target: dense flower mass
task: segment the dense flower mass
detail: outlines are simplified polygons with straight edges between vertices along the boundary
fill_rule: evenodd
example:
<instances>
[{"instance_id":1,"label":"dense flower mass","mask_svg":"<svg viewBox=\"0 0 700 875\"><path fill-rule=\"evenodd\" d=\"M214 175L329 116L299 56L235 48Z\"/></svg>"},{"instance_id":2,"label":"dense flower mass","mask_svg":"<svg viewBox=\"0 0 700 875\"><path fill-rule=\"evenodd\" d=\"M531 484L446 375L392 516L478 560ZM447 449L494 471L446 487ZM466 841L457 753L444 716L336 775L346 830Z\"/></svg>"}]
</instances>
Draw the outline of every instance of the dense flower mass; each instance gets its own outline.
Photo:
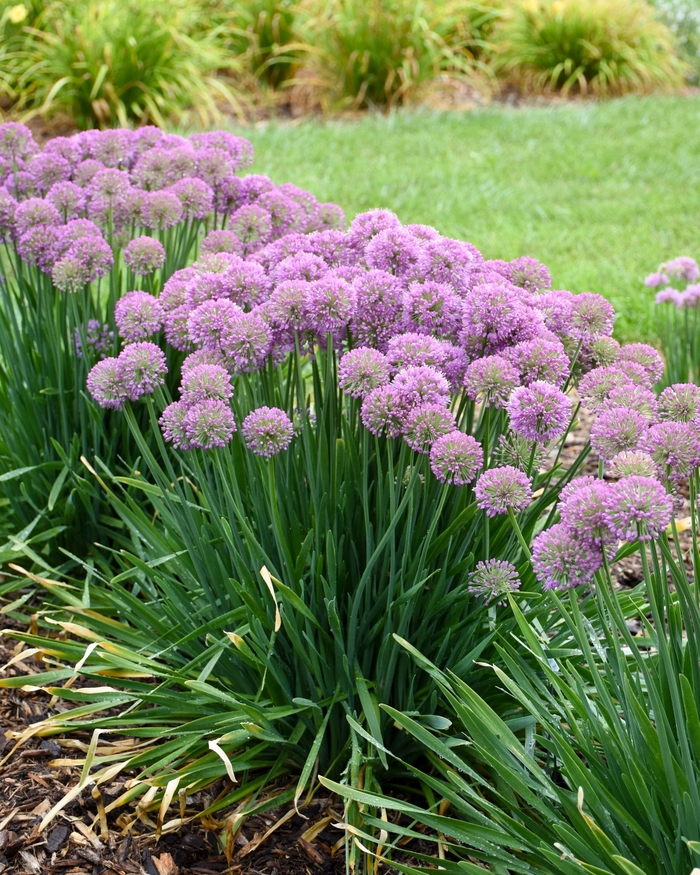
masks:
<instances>
[{"instance_id":1,"label":"dense flower mass","mask_svg":"<svg viewBox=\"0 0 700 875\"><path fill-rule=\"evenodd\" d=\"M282 409L263 406L251 412L244 420L241 427L241 433L248 448L257 455L267 458L277 455L288 448L294 435L294 429L292 421Z\"/></svg>"},{"instance_id":2,"label":"dense flower mass","mask_svg":"<svg viewBox=\"0 0 700 875\"><path fill-rule=\"evenodd\" d=\"M511 466L505 466L497 468L489 469L482 474L475 487L475 494L478 506L485 511L488 516L494 516L506 513L510 510L517 514L523 511L530 503L532 496L531 481L525 473Z\"/></svg>"}]
</instances>

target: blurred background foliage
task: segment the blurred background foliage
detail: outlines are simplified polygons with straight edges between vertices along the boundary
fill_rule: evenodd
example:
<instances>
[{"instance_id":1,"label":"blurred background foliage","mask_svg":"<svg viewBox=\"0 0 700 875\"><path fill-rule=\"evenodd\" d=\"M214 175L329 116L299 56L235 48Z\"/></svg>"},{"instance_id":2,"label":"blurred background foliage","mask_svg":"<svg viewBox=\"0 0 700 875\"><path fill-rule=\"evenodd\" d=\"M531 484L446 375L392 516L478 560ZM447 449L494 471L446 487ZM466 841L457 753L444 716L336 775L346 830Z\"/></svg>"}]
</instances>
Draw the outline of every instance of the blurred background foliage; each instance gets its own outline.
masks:
<instances>
[{"instance_id":1,"label":"blurred background foliage","mask_svg":"<svg viewBox=\"0 0 700 875\"><path fill-rule=\"evenodd\" d=\"M389 108L419 99L430 82L461 83L487 97L506 87L526 92L570 92L603 96L675 88L697 80L700 70L700 0L610 0L232 0L26 0L22 3L0 3L0 102L4 112L20 116L64 114L81 127L174 122L210 125L225 116L244 117L258 110L296 102L305 110Z\"/></svg>"}]
</instances>

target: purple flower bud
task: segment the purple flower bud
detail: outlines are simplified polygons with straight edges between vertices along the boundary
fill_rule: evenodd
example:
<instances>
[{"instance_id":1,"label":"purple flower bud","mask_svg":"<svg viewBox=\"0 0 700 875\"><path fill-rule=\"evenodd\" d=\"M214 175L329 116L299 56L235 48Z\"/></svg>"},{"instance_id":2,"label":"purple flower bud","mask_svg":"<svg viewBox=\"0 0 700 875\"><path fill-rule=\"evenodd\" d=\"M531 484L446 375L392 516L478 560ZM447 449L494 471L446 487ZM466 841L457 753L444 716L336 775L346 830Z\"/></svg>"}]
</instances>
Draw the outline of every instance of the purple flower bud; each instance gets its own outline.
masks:
<instances>
[{"instance_id":1,"label":"purple flower bud","mask_svg":"<svg viewBox=\"0 0 700 875\"><path fill-rule=\"evenodd\" d=\"M407 367L415 367L426 366L436 368L441 368L445 354L445 349L440 341L427 335L423 335L410 332L406 332L391 338L388 343L386 354L393 370L397 371Z\"/></svg>"},{"instance_id":2,"label":"purple flower bud","mask_svg":"<svg viewBox=\"0 0 700 875\"><path fill-rule=\"evenodd\" d=\"M515 388L507 406L512 431L533 442L544 443L562 436L567 428L571 414L571 401L562 391L552 384L536 380L530 386Z\"/></svg>"},{"instance_id":3,"label":"purple flower bud","mask_svg":"<svg viewBox=\"0 0 700 875\"><path fill-rule=\"evenodd\" d=\"M661 285L667 285L670 281L667 275L660 272L649 274L645 279L644 284L650 288L655 288Z\"/></svg>"},{"instance_id":4,"label":"purple flower bud","mask_svg":"<svg viewBox=\"0 0 700 875\"><path fill-rule=\"evenodd\" d=\"M182 430L190 448L207 450L224 447L229 443L236 429L233 414L229 406L219 399L204 400L189 408L182 421Z\"/></svg>"},{"instance_id":5,"label":"purple flower bud","mask_svg":"<svg viewBox=\"0 0 700 875\"><path fill-rule=\"evenodd\" d=\"M203 363L186 369L182 376L182 380L180 390L182 403L190 407L203 401L216 399L227 402L233 394L230 375L221 365Z\"/></svg>"},{"instance_id":6,"label":"purple flower bud","mask_svg":"<svg viewBox=\"0 0 700 875\"><path fill-rule=\"evenodd\" d=\"M148 236L140 236L131 240L125 248L123 253L124 261L136 276L145 276L154 272L165 264L166 254L164 247L158 240Z\"/></svg>"},{"instance_id":7,"label":"purple flower bud","mask_svg":"<svg viewBox=\"0 0 700 875\"><path fill-rule=\"evenodd\" d=\"M545 445L534 443L511 431L499 437L495 452L495 457L501 466L513 466L524 472L529 470L536 471L540 469L546 457L546 449Z\"/></svg>"},{"instance_id":8,"label":"purple flower bud","mask_svg":"<svg viewBox=\"0 0 700 875\"><path fill-rule=\"evenodd\" d=\"M536 309L526 306L514 291L514 287L504 282L497 284L488 284L479 286L468 293L464 299L463 316L463 325L460 340L468 355L475 358L484 355L497 354L518 343L533 339L542 334L543 324L543 315Z\"/></svg>"},{"instance_id":9,"label":"purple flower bud","mask_svg":"<svg viewBox=\"0 0 700 875\"><path fill-rule=\"evenodd\" d=\"M487 516L491 517L506 513L511 509L517 514L525 510L532 500L532 492L531 481L525 473L513 467L507 466L485 470L477 482L474 492L478 507L486 512Z\"/></svg>"},{"instance_id":10,"label":"purple flower bud","mask_svg":"<svg viewBox=\"0 0 700 875\"><path fill-rule=\"evenodd\" d=\"M344 231L347 224L347 220L343 209L339 206L333 203L322 203L318 205L317 220L318 227L322 230L331 230Z\"/></svg>"},{"instance_id":11,"label":"purple flower bud","mask_svg":"<svg viewBox=\"0 0 700 875\"><path fill-rule=\"evenodd\" d=\"M189 371L201 365L218 365L225 369L225 358L221 352L209 350L199 349L187 356L184 360L181 367L181 373L183 380Z\"/></svg>"},{"instance_id":12,"label":"purple flower bud","mask_svg":"<svg viewBox=\"0 0 700 875\"><path fill-rule=\"evenodd\" d=\"M230 176L234 171L234 166L230 156L226 150L213 146L199 147L195 154L195 169L194 174L213 188L220 182Z\"/></svg>"},{"instance_id":13,"label":"purple flower bud","mask_svg":"<svg viewBox=\"0 0 700 875\"><path fill-rule=\"evenodd\" d=\"M55 137L47 142L44 147L44 155L55 155L59 156L68 162L73 168L77 166L82 159L82 150L75 137Z\"/></svg>"},{"instance_id":14,"label":"purple flower bud","mask_svg":"<svg viewBox=\"0 0 700 875\"><path fill-rule=\"evenodd\" d=\"M478 597L483 597L486 605L495 600L495 604L504 604L508 593L518 591L520 587L520 579L516 568L510 562L494 559L481 561L477 564L474 571L469 576L468 592Z\"/></svg>"},{"instance_id":15,"label":"purple flower bud","mask_svg":"<svg viewBox=\"0 0 700 875\"><path fill-rule=\"evenodd\" d=\"M193 348L193 344L190 337L189 328L189 320L191 311L188 305L181 305L165 312L163 319L163 325L166 342L172 346L177 350L183 352L190 352Z\"/></svg>"},{"instance_id":16,"label":"purple flower bud","mask_svg":"<svg viewBox=\"0 0 700 875\"><path fill-rule=\"evenodd\" d=\"M625 407L617 407L603 411L594 423L591 429L591 446L603 460L609 460L622 451L637 449L642 438L648 427L648 422L644 415L635 410Z\"/></svg>"},{"instance_id":17,"label":"purple flower bud","mask_svg":"<svg viewBox=\"0 0 700 875\"><path fill-rule=\"evenodd\" d=\"M102 163L93 159L87 159L78 163L73 174L73 181L80 187L84 189L89 188L90 184L96 175L101 171L106 169Z\"/></svg>"},{"instance_id":18,"label":"purple flower bud","mask_svg":"<svg viewBox=\"0 0 700 875\"><path fill-rule=\"evenodd\" d=\"M263 406L251 412L242 423L241 432L247 448L257 455L267 458L277 455L288 448L294 435L294 429L292 421L282 409Z\"/></svg>"},{"instance_id":19,"label":"purple flower bud","mask_svg":"<svg viewBox=\"0 0 700 875\"><path fill-rule=\"evenodd\" d=\"M197 273L188 280L185 287L185 300L188 306L193 309L206 301L222 299L227 297L226 291L222 275L215 273Z\"/></svg>"},{"instance_id":20,"label":"purple flower bud","mask_svg":"<svg viewBox=\"0 0 700 875\"><path fill-rule=\"evenodd\" d=\"M303 280L281 282L273 291L267 303L267 311L271 323L275 328L293 331L303 331L306 326L306 305L309 283Z\"/></svg>"},{"instance_id":21,"label":"purple flower bud","mask_svg":"<svg viewBox=\"0 0 700 875\"><path fill-rule=\"evenodd\" d=\"M645 541L662 534L670 523L673 510L673 499L655 478L632 476L619 481L611 486L606 501L606 523L619 539L627 541Z\"/></svg>"},{"instance_id":22,"label":"purple flower bud","mask_svg":"<svg viewBox=\"0 0 700 875\"><path fill-rule=\"evenodd\" d=\"M131 343L144 340L161 329L163 315L159 302L154 296L142 291L130 291L116 302L114 313L115 323L123 341L127 343Z\"/></svg>"},{"instance_id":23,"label":"purple flower bud","mask_svg":"<svg viewBox=\"0 0 700 875\"><path fill-rule=\"evenodd\" d=\"M368 393L364 398L361 410L361 419L364 426L374 435L392 438L400 436L404 429L407 413L407 407L398 391L391 385L385 385L377 388Z\"/></svg>"},{"instance_id":24,"label":"purple flower bud","mask_svg":"<svg viewBox=\"0 0 700 875\"><path fill-rule=\"evenodd\" d=\"M100 407L120 409L126 399L126 395L118 367L116 358L107 358L96 363L88 374L86 385L89 392Z\"/></svg>"},{"instance_id":25,"label":"purple flower bud","mask_svg":"<svg viewBox=\"0 0 700 875\"><path fill-rule=\"evenodd\" d=\"M241 307L252 307L266 300L270 293L271 283L264 270L261 266L253 262L245 261L234 256L230 256L231 262L224 272L222 279L222 288L230 299Z\"/></svg>"},{"instance_id":26,"label":"purple flower bud","mask_svg":"<svg viewBox=\"0 0 700 875\"><path fill-rule=\"evenodd\" d=\"M277 187L277 190L291 199L300 206L306 218L306 222L304 227L300 229L307 233L320 229L318 221L319 203L313 194L290 183L283 183Z\"/></svg>"},{"instance_id":27,"label":"purple flower bud","mask_svg":"<svg viewBox=\"0 0 700 875\"><path fill-rule=\"evenodd\" d=\"M625 371L615 365L600 367L591 371L581 379L578 388L578 393L582 403L587 409L593 413L600 409L609 398L612 391L619 388L634 385L632 381Z\"/></svg>"},{"instance_id":28,"label":"purple flower bud","mask_svg":"<svg viewBox=\"0 0 700 875\"><path fill-rule=\"evenodd\" d=\"M345 393L355 398L360 398L379 386L388 384L391 371L387 358L379 351L366 347L359 347L350 351L342 357L338 370L339 384Z\"/></svg>"},{"instance_id":29,"label":"purple flower bud","mask_svg":"<svg viewBox=\"0 0 700 875\"><path fill-rule=\"evenodd\" d=\"M575 296L570 292L562 290L555 290L538 294L533 301L533 306L543 315L545 327L550 330L561 339L566 338L570 333L573 320Z\"/></svg>"},{"instance_id":30,"label":"purple flower bud","mask_svg":"<svg viewBox=\"0 0 700 875\"><path fill-rule=\"evenodd\" d=\"M532 546L532 568L537 578L542 584L545 590L566 590L581 585L588 585L602 565L602 555L600 547L588 542L583 542L578 534L574 533L564 524L560 523L540 533L535 539Z\"/></svg>"},{"instance_id":31,"label":"purple flower bud","mask_svg":"<svg viewBox=\"0 0 700 875\"><path fill-rule=\"evenodd\" d=\"M186 296L185 292L187 285L197 274L192 268L185 268L174 272L171 276L165 283L160 293L159 300L164 313L186 304Z\"/></svg>"},{"instance_id":32,"label":"purple flower bud","mask_svg":"<svg viewBox=\"0 0 700 875\"><path fill-rule=\"evenodd\" d=\"M680 256L661 266L662 271L674 278L690 282L694 282L700 275L696 261L692 257Z\"/></svg>"},{"instance_id":33,"label":"purple flower bud","mask_svg":"<svg viewBox=\"0 0 700 875\"><path fill-rule=\"evenodd\" d=\"M492 355L473 361L468 365L465 373L464 384L467 396L471 399L496 408L504 407L508 401L513 391L519 384L518 372L506 358L498 355Z\"/></svg>"},{"instance_id":34,"label":"purple flower bud","mask_svg":"<svg viewBox=\"0 0 700 875\"><path fill-rule=\"evenodd\" d=\"M428 455L433 444L437 439L453 432L456 428L455 416L441 404L426 403L418 406L408 413L404 430L404 439L411 449L419 453Z\"/></svg>"},{"instance_id":35,"label":"purple flower bud","mask_svg":"<svg viewBox=\"0 0 700 875\"><path fill-rule=\"evenodd\" d=\"M31 130L20 122L7 122L0 125L0 156L15 160L24 159L36 153L39 148L35 142Z\"/></svg>"},{"instance_id":36,"label":"purple flower bud","mask_svg":"<svg viewBox=\"0 0 700 875\"><path fill-rule=\"evenodd\" d=\"M39 194L45 195L54 184L67 181L71 175L72 169L68 161L58 155L46 154L37 154L28 165L28 172L34 187Z\"/></svg>"},{"instance_id":37,"label":"purple flower bud","mask_svg":"<svg viewBox=\"0 0 700 875\"><path fill-rule=\"evenodd\" d=\"M371 270L354 281L357 298L356 309L350 326L351 332L357 343L364 346L370 346L385 352L390 339L402 329L403 284L401 280L383 271ZM410 363L402 360L400 367Z\"/></svg>"},{"instance_id":38,"label":"purple flower bud","mask_svg":"<svg viewBox=\"0 0 700 875\"><path fill-rule=\"evenodd\" d=\"M291 280L303 280L307 282L312 282L324 276L328 271L328 267L322 258L309 252L300 252L289 256L281 261L272 271L272 279L277 284Z\"/></svg>"},{"instance_id":39,"label":"purple flower bud","mask_svg":"<svg viewBox=\"0 0 700 875\"><path fill-rule=\"evenodd\" d=\"M15 226L14 223L14 217L17 206L17 202L3 185L0 189L0 243L8 241L12 238Z\"/></svg>"},{"instance_id":40,"label":"purple flower bud","mask_svg":"<svg viewBox=\"0 0 700 875\"><path fill-rule=\"evenodd\" d=\"M447 284L457 293L461 295L465 293L470 286L472 272L482 261L481 254L471 244L447 238L443 238L438 235L437 239L429 240L423 244L423 255L417 267L418 272L426 281ZM414 237L418 235L413 232Z\"/></svg>"},{"instance_id":41,"label":"purple flower bud","mask_svg":"<svg viewBox=\"0 0 700 875\"><path fill-rule=\"evenodd\" d=\"M197 150L197 156L203 149L217 149L225 151L232 164L232 169L239 171L253 164L254 155L253 146L247 139L222 130L217 131L203 132L192 134L189 138L189 144Z\"/></svg>"},{"instance_id":42,"label":"purple flower bud","mask_svg":"<svg viewBox=\"0 0 700 875\"><path fill-rule=\"evenodd\" d=\"M271 226L270 239L277 239L292 230L296 230L303 224L304 218L303 209L294 201L275 189L262 194L256 202L256 206L265 209L271 216Z\"/></svg>"},{"instance_id":43,"label":"purple flower bud","mask_svg":"<svg viewBox=\"0 0 700 875\"><path fill-rule=\"evenodd\" d=\"M460 431L454 430L443 436L436 439L430 450L430 460L431 470L439 482L451 484L457 486L464 486L472 482L483 465L483 451L481 445L471 436Z\"/></svg>"},{"instance_id":44,"label":"purple flower bud","mask_svg":"<svg viewBox=\"0 0 700 875\"><path fill-rule=\"evenodd\" d=\"M124 195L130 190L131 186L129 175L127 172L115 169L100 169L93 175L87 188L87 194L92 199L102 197L111 200Z\"/></svg>"},{"instance_id":45,"label":"purple flower bud","mask_svg":"<svg viewBox=\"0 0 700 875\"><path fill-rule=\"evenodd\" d=\"M598 411L608 410L613 408L626 407L635 410L643 415L649 425L656 419L657 411L657 399L655 393L645 387L636 385L625 385L612 389L609 393L608 398L599 406Z\"/></svg>"},{"instance_id":46,"label":"purple flower bud","mask_svg":"<svg viewBox=\"0 0 700 875\"><path fill-rule=\"evenodd\" d=\"M157 387L163 385L167 369L165 356L158 346L150 342L136 342L126 346L119 355L117 359L117 374L119 385L123 394L131 401L135 401L147 394L152 394Z\"/></svg>"}]
</instances>

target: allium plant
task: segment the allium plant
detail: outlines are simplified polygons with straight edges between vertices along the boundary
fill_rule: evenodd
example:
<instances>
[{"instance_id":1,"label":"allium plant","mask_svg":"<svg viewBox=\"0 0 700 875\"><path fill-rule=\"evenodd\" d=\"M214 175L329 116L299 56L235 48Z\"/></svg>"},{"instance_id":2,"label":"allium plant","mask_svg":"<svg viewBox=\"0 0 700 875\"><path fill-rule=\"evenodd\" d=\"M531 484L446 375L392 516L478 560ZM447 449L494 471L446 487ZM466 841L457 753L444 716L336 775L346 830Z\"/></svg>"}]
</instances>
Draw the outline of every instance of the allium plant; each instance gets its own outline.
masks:
<instances>
[{"instance_id":1,"label":"allium plant","mask_svg":"<svg viewBox=\"0 0 700 875\"><path fill-rule=\"evenodd\" d=\"M698 312L700 305L700 295L699 270L696 261L692 257L681 256L663 264L645 279L645 285L655 293L655 309L657 329L665 361L665 370L663 376L663 385L689 382L700 383L700 319Z\"/></svg>"}]
</instances>

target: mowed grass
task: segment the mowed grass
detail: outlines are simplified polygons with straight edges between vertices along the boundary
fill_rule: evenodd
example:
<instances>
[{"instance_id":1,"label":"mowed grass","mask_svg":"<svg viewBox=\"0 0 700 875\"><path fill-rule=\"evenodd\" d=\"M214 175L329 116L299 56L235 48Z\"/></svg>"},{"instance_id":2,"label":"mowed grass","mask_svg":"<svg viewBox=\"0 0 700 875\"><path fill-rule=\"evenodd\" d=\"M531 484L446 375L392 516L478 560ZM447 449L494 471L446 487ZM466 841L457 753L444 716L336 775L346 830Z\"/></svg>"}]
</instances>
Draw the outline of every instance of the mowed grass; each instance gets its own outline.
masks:
<instances>
[{"instance_id":1,"label":"mowed grass","mask_svg":"<svg viewBox=\"0 0 700 875\"><path fill-rule=\"evenodd\" d=\"M524 253L539 258L550 267L555 288L604 293L618 310L617 336L622 340L653 339L652 295L643 285L643 277L664 260L680 254L700 256L700 97L658 97L528 108L491 108L465 113L402 112L388 117L369 115L357 121L274 123L242 129L257 150L253 172L268 174L275 182L291 181L314 192L321 199L340 203L350 219L358 212L383 206L396 212L403 222L431 224L445 234L473 242L487 258L509 259Z\"/></svg>"}]
</instances>

